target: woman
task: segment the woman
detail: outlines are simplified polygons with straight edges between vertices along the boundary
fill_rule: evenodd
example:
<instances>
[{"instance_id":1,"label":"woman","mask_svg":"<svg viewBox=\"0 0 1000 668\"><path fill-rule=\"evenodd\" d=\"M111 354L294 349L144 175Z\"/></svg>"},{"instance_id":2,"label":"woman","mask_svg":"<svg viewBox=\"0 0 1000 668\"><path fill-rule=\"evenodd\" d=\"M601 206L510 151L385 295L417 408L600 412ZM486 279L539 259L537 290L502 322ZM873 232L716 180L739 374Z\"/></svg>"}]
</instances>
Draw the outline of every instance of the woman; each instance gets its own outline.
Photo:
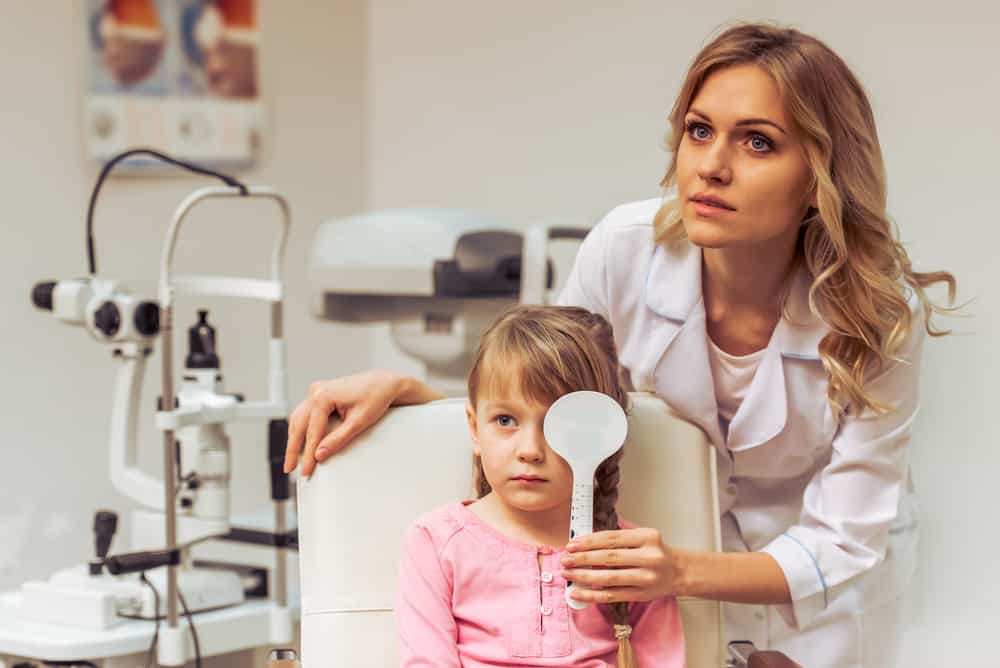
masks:
<instances>
[{"instance_id":1,"label":"woman","mask_svg":"<svg viewBox=\"0 0 1000 668\"><path fill-rule=\"evenodd\" d=\"M693 552L664 545L655 530L639 529L596 533L571 543L562 577L600 588L579 591L578 598L604 603L645 600L665 595L695 596L725 601L727 636L784 652L806 667L893 666L898 652L902 596L913 571L917 536L908 463L909 429L916 411L920 354L925 331L937 336L928 319L939 308L928 301L923 288L944 281L953 299L955 284L951 274L914 272L886 214L886 180L872 111L862 87L841 59L818 40L793 30L754 24L731 27L705 47L692 64L671 114L671 161L663 182L665 198L619 206L597 225L584 242L559 301L601 314L613 324L621 361L638 389L652 391L706 432L718 449L724 553ZM439 395L419 382L382 371L316 384L292 414L286 469L294 468L304 441L303 474L379 418L390 405L426 401ZM320 440L332 411L345 418L341 428Z\"/></svg>"}]
</instances>

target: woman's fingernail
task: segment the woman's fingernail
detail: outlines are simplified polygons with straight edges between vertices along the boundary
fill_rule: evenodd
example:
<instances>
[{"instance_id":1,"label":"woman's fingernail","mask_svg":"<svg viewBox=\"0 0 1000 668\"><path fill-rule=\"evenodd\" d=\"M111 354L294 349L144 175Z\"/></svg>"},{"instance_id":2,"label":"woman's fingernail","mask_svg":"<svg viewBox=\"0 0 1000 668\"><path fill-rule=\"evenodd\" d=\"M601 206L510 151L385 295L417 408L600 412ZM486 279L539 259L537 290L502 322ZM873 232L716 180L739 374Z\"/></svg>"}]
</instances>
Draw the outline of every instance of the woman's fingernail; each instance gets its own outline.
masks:
<instances>
[{"instance_id":1,"label":"woman's fingernail","mask_svg":"<svg viewBox=\"0 0 1000 668\"><path fill-rule=\"evenodd\" d=\"M329 449L325 448L320 448L316 451L315 456L318 460L324 459L329 453Z\"/></svg>"}]
</instances>

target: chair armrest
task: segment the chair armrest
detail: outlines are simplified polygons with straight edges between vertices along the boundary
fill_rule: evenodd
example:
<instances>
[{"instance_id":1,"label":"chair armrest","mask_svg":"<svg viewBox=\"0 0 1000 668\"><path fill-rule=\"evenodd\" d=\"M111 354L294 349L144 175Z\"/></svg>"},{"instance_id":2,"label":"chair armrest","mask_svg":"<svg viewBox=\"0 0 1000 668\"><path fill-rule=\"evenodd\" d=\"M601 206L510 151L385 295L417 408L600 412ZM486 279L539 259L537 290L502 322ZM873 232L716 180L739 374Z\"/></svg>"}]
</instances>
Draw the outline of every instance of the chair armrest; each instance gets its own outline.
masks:
<instances>
[{"instance_id":1,"label":"chair armrest","mask_svg":"<svg viewBox=\"0 0 1000 668\"><path fill-rule=\"evenodd\" d=\"M767 650L755 652L751 654L748 661L747 668L802 668L799 664L793 661L781 652Z\"/></svg>"},{"instance_id":2,"label":"chair armrest","mask_svg":"<svg viewBox=\"0 0 1000 668\"><path fill-rule=\"evenodd\" d=\"M757 651L753 644L747 641L735 641L730 643L728 647L730 658L727 664L727 668L803 668L781 652L768 650L762 651Z\"/></svg>"}]
</instances>

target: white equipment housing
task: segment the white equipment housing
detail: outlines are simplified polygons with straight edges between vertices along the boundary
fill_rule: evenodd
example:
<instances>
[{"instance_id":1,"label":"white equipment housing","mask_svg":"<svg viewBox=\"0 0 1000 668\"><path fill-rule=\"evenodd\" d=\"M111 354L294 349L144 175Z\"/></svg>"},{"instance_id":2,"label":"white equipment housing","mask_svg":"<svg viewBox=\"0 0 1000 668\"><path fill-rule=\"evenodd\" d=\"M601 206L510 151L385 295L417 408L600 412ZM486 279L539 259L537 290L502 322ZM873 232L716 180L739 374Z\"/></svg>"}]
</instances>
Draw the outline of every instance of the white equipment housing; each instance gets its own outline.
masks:
<instances>
[{"instance_id":1,"label":"white equipment housing","mask_svg":"<svg viewBox=\"0 0 1000 668\"><path fill-rule=\"evenodd\" d=\"M481 334L503 310L516 303L547 303L554 273L548 257L548 241L559 238L583 239L590 226L572 222L534 225L520 230L494 217L454 210L428 209L375 212L326 222L319 229L314 240L310 268L310 301L312 312L319 318L353 323L389 322L394 345L425 365L429 384L454 396L465 392L464 379Z\"/></svg>"}]
</instances>

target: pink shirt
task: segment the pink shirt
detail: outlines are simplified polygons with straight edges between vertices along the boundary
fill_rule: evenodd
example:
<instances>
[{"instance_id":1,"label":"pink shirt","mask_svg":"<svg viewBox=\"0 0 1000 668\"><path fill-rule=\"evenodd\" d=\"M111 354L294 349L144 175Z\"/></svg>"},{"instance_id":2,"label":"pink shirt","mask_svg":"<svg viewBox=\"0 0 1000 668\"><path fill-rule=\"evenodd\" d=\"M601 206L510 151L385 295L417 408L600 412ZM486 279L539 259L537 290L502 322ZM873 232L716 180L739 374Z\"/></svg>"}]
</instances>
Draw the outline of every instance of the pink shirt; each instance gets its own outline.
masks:
<instances>
[{"instance_id":1,"label":"pink shirt","mask_svg":"<svg viewBox=\"0 0 1000 668\"><path fill-rule=\"evenodd\" d=\"M466 668L521 666L572 666L582 668L605 668L616 665L618 643L612 627L594 604L582 610L572 610L564 600L565 581L560 575L562 550L516 542L492 528L466 507L470 500L445 506L422 516L409 527L405 535L395 607L395 616L399 638L401 667ZM672 597L631 604L629 622L633 627L631 641L636 658L642 668L684 668L684 642L678 605Z\"/></svg>"}]
</instances>

